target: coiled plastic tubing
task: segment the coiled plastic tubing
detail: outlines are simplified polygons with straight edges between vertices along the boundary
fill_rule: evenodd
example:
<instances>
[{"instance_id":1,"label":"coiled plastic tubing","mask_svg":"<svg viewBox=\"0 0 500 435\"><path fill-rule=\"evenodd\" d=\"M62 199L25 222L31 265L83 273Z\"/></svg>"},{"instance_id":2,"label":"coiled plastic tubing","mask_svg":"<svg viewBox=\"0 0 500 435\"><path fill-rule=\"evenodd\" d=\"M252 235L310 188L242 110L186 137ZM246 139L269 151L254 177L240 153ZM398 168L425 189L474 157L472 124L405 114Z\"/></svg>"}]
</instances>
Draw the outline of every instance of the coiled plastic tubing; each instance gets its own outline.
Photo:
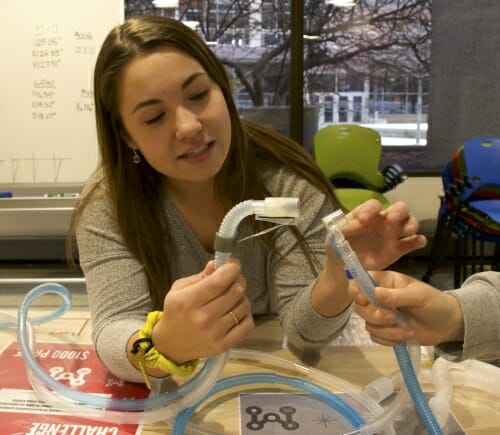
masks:
<instances>
[{"instance_id":1,"label":"coiled plastic tubing","mask_svg":"<svg viewBox=\"0 0 500 435\"><path fill-rule=\"evenodd\" d=\"M25 361L28 378L38 396L55 406L73 414L83 417L120 423L142 423L171 420L182 410L201 400L215 384L227 362L229 353L227 352L207 360L199 372L184 384L171 391L156 394L144 399L119 399L107 398L73 389L55 380L41 367L33 353L34 336L31 324L42 323L58 317L68 310L71 304L71 294L65 287L56 283L46 283L33 288L24 298L19 308L17 321L18 339L21 353ZM281 221L288 218L292 223L298 216L298 198L267 198L263 200L250 200L241 202L232 208L223 219L216 238L216 250L215 259L217 268L229 258L239 224L246 216L255 215L261 219ZM54 313L28 321L29 307L35 299L49 293L56 294L62 298L62 304Z\"/></svg>"},{"instance_id":2,"label":"coiled plastic tubing","mask_svg":"<svg viewBox=\"0 0 500 435\"><path fill-rule=\"evenodd\" d=\"M188 423L190 416L212 395L249 385L263 384L280 385L288 389L305 391L318 398L331 407L343 422L344 430L350 434L357 433L364 434L376 432L394 433L392 422L394 415L386 411L375 401L355 387L329 374L265 353L252 350L232 350L214 358L207 359L200 371L185 383L166 393L152 392L152 396L144 399L110 399L70 388L52 378L39 364L33 353L35 343L33 325L44 323L63 315L71 305L71 294L64 286L54 283L47 283L34 288L26 296L20 306L17 318L17 328L20 351L26 363L27 374L34 391L41 399L64 411L81 417L123 424L135 423L144 424L160 421L169 422L175 419L174 434L179 435L188 430L198 433L216 433ZM256 218L282 223L293 224L298 215L298 198L268 198L262 201L251 200L242 202L231 209L224 219L217 234L215 260L217 268L228 259L237 234L236 227L246 217L255 214ZM34 300L48 293L59 295L63 302L53 313L28 320L28 311ZM249 360L254 364L265 364L272 369L271 373L261 372L238 375L220 379L226 364L237 359ZM366 411L367 421L353 406L331 391L344 391ZM279 370L299 372L300 377L279 375ZM16 322L10 321L3 326L12 326ZM409 358L419 360L419 355Z\"/></svg>"},{"instance_id":3,"label":"coiled plastic tubing","mask_svg":"<svg viewBox=\"0 0 500 435\"><path fill-rule=\"evenodd\" d=\"M288 390L307 392L331 407L345 431L349 433L360 433L359 428L365 424L365 417L355 408L362 408L367 416L372 417L382 414L383 408L362 391L341 379L329 374L268 353L252 350L234 349L227 353L227 363L242 361L255 367L262 365L270 372L257 372L223 378L217 381L208 393L200 397L197 402L187 406L176 402L187 391L186 384L168 393L144 399L110 399L88 393L84 393L61 384L53 378L41 367L33 354L35 343L33 326L45 323L62 316L70 306L71 294L66 287L53 283L47 283L34 288L28 294L21 305L17 319L18 338L20 345L20 351L26 363L26 368L29 380L38 397L54 407L68 413L89 419L125 424L146 424L161 421L168 422L175 418L173 434L193 433L214 435L218 433L187 422L199 405L212 395L226 390L258 384L270 384L274 390L279 385ZM54 294L60 296L64 302L53 313L28 320L26 316L32 303L38 298L48 294ZM1 313L3 320L0 325L4 327L16 327L16 317ZM344 400L332 391L339 391L349 396L357 407ZM388 426L385 433L394 434L393 427ZM204 376L203 368L196 376ZM280 371L287 372L287 376L278 374ZM299 376L289 376L295 372Z\"/></svg>"}]
</instances>

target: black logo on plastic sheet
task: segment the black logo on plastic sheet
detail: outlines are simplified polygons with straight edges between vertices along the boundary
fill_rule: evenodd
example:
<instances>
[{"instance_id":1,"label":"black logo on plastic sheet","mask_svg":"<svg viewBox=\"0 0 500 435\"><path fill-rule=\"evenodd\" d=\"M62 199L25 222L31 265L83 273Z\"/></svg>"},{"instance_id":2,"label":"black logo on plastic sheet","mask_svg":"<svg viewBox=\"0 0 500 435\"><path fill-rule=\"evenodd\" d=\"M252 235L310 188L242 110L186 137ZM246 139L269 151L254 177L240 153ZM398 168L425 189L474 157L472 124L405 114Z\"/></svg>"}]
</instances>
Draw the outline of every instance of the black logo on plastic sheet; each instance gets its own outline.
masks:
<instances>
[{"instance_id":1,"label":"black logo on plastic sheet","mask_svg":"<svg viewBox=\"0 0 500 435\"><path fill-rule=\"evenodd\" d=\"M263 411L261 407L255 406L250 406L245 409L246 413L251 416L251 420L246 425L247 428L255 431L260 430L268 423L276 423L281 424L282 428L289 431L298 430L300 424L293 420L292 415L296 412L296 408L289 406L283 406L279 408L279 412L283 415L274 412L270 412L263 415L260 421L258 417Z\"/></svg>"}]
</instances>

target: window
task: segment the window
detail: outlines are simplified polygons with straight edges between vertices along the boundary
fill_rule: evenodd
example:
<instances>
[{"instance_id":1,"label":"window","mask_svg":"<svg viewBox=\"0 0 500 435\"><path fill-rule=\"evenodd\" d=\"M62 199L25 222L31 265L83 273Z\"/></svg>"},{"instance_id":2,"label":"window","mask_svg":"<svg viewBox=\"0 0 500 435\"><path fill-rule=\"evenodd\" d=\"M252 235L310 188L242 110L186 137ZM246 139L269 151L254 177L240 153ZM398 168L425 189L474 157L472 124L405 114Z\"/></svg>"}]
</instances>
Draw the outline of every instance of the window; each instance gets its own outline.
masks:
<instances>
[{"instance_id":1,"label":"window","mask_svg":"<svg viewBox=\"0 0 500 435\"><path fill-rule=\"evenodd\" d=\"M325 95L324 108L324 123L332 123L334 119L333 116L334 103L333 96L327 95L326 97Z\"/></svg>"},{"instance_id":2,"label":"window","mask_svg":"<svg viewBox=\"0 0 500 435\"><path fill-rule=\"evenodd\" d=\"M209 0L205 2L180 0L178 16L208 24L203 35L207 41L216 41L212 48L227 66L229 74L234 78L235 95L241 95L240 106L287 106L295 89L290 89L291 65L290 38L303 38L303 93L304 107L313 103L318 109L317 123L306 130L314 130L330 123L351 122L370 126L381 131L384 148L382 161L386 155L388 162L400 162L407 172L438 171L451 151L439 149L450 132L429 143L426 136L431 99L431 0L358 0L352 8L335 7L322 0L304 0L304 35L299 35L291 28L292 2L275 0L237 1ZM461 68L468 68L462 56L480 51L488 68L490 87L495 88L497 81L489 71L498 71L498 65L490 60L498 58L500 40L495 37L493 20L500 15L500 6L483 5L473 0L464 0L464 8L451 8L452 0L441 0L432 4L432 13L457 15L455 20L442 20L441 25L454 26L455 40L462 34L461 44L469 49L455 52L462 60ZM468 106L456 96L467 93L469 100L476 98L467 89L479 89L471 78L459 93L445 77L433 77L434 83L439 82L439 89L450 86L450 90L438 103L448 99L456 102L445 114L435 113L434 117L447 116L458 106L464 113ZM493 114L487 117L492 127L487 131L500 133L500 127ZM466 38L458 23L471 21ZM489 111L490 104L479 107L476 102L476 112ZM469 67L469 75L487 87ZM237 80L235 66L241 74L249 80ZM127 5L134 4L136 9L141 0L128 0ZM310 138L304 138L304 146L310 145ZM194 9L202 3L205 8ZM483 42L476 37L482 33ZM442 34L446 35L450 29L445 29ZM463 123L452 122L454 127Z\"/></svg>"}]
</instances>

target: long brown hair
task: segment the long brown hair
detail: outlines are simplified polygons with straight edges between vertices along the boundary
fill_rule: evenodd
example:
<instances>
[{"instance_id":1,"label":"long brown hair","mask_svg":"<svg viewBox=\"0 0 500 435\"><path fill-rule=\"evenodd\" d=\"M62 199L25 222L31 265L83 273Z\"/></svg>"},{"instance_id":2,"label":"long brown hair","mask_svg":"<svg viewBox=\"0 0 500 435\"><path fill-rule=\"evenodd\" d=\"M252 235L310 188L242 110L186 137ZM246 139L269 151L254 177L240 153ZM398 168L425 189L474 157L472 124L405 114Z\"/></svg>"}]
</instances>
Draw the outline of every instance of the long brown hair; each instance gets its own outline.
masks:
<instances>
[{"instance_id":1,"label":"long brown hair","mask_svg":"<svg viewBox=\"0 0 500 435\"><path fill-rule=\"evenodd\" d=\"M180 22L166 17L142 16L129 20L113 29L106 38L98 55L94 75L94 93L97 131L104 182L95 186L107 189L122 234L127 247L143 266L148 280L153 305L157 310L162 308L164 296L171 284L166 260L168 256L168 233L162 209L161 200L165 178L144 161L139 164L132 163L132 155L121 134L122 126L118 110L119 104L119 85L124 67L136 56L167 46L182 50L198 61L222 91L230 113L232 137L230 149L225 162L215 179L215 196L228 210L234 205L246 199L261 199L268 195L261 173L263 168L285 165L326 194L333 204L339 206L329 182L303 147L283 136L254 123L240 120L232 95L231 83L223 66L212 51L194 31ZM68 245L70 254L78 219L84 207L92 199L92 194L86 194L78 204L72 218ZM313 261L302 236L294 230L312 266ZM274 249L269 237L266 242Z\"/></svg>"}]
</instances>

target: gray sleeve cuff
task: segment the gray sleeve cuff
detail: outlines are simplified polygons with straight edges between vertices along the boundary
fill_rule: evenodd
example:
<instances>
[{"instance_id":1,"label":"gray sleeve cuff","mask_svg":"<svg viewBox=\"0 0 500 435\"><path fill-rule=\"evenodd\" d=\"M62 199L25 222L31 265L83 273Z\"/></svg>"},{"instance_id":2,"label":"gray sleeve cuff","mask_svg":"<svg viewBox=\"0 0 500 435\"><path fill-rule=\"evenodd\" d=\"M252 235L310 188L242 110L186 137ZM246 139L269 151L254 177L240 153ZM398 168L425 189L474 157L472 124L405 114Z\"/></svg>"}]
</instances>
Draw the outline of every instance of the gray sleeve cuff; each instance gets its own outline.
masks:
<instances>
[{"instance_id":1,"label":"gray sleeve cuff","mask_svg":"<svg viewBox=\"0 0 500 435\"><path fill-rule=\"evenodd\" d=\"M460 289L449 291L460 303L464 319L464 342L444 343L436 347L439 354L451 360L463 360L471 358L486 360L495 360L500 358L500 323L499 319L500 307L500 302L497 290L488 279L483 279L479 274L466 281Z\"/></svg>"},{"instance_id":2,"label":"gray sleeve cuff","mask_svg":"<svg viewBox=\"0 0 500 435\"><path fill-rule=\"evenodd\" d=\"M310 302L313 283L307 290L302 292L295 304L294 318L292 323L284 328L289 343L291 343L296 347L305 351L309 350L318 349L325 346L333 340L336 336L340 334L350 319L351 313L351 305L335 317L324 317L315 311Z\"/></svg>"},{"instance_id":3,"label":"gray sleeve cuff","mask_svg":"<svg viewBox=\"0 0 500 435\"><path fill-rule=\"evenodd\" d=\"M144 379L141 373L133 365L128 359L127 354L127 344L130 337L141 328L145 321L137 319L122 319L109 324L106 328L102 329L100 334L95 339L95 346L97 355L100 360L112 374L126 381L139 383L143 383Z\"/></svg>"}]
</instances>

